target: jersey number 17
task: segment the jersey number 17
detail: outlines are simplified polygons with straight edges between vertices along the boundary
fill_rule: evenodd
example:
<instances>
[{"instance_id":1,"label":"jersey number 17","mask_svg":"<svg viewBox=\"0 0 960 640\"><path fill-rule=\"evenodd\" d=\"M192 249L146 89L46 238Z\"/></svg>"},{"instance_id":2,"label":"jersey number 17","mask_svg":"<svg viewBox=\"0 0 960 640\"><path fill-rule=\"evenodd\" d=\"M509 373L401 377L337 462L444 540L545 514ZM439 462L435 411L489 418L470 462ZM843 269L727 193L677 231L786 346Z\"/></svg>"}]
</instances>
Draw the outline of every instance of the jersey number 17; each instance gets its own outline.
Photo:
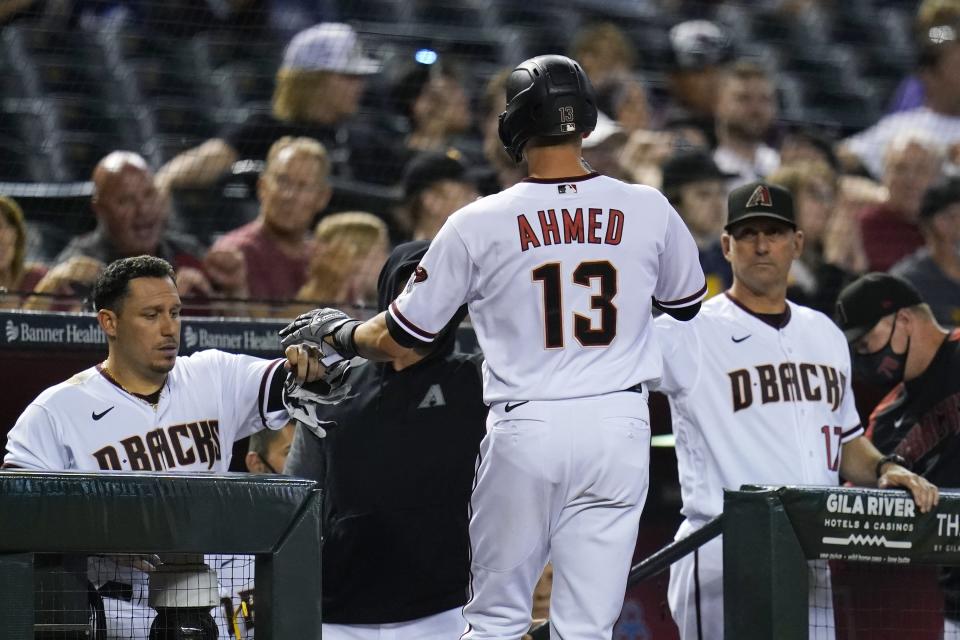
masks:
<instances>
[{"instance_id":1,"label":"jersey number 17","mask_svg":"<svg viewBox=\"0 0 960 640\"><path fill-rule=\"evenodd\" d=\"M580 263L574 270L572 276L573 283L594 290L594 281L599 280L599 293L590 297L591 309L600 310L600 325L595 327L592 318L573 312L574 336L582 346L604 347L610 344L616 335L617 323L617 308L612 302L617 293L617 270L609 261L586 261ZM563 326L565 314L562 307L562 271L560 262L552 262L541 265L532 271L532 280L542 284L544 333L546 349L564 348L564 331Z\"/></svg>"}]
</instances>

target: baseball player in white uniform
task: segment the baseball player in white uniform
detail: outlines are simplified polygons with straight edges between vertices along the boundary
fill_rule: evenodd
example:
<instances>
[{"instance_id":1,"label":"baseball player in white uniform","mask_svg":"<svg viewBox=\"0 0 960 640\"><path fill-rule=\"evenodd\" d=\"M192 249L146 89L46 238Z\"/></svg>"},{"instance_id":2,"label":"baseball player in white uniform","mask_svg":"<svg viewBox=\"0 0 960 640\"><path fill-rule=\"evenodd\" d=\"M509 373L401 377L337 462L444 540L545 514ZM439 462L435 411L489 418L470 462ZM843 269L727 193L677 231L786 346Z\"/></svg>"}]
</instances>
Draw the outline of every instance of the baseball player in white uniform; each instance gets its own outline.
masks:
<instances>
[{"instance_id":1,"label":"baseball player in white uniform","mask_svg":"<svg viewBox=\"0 0 960 640\"><path fill-rule=\"evenodd\" d=\"M466 303L485 359L483 369L484 400L490 405L487 435L482 443L471 506L472 598L465 607L466 639L521 638L530 624L531 592L549 557L554 567L551 617L552 636L569 640L609 638L623 602L625 585L648 483L649 431L646 381L660 377L661 356L651 333L651 306L657 306L683 320L695 316L706 289L695 242L665 197L653 188L625 184L592 172L580 161L581 140L596 124L594 93L578 63L553 55L533 58L517 67L507 81L507 107L500 120L500 138L515 160L527 159L531 177L505 191L473 202L449 217L400 296L383 313L363 325L330 308L306 315L282 332L285 344L325 341L343 355L388 360L409 349L429 345L462 303ZM310 381L321 373L316 347L301 344L286 351L299 378Z\"/></svg>"},{"instance_id":2,"label":"baseball player in white uniform","mask_svg":"<svg viewBox=\"0 0 960 640\"><path fill-rule=\"evenodd\" d=\"M837 486L840 475L858 485L903 486L911 490L921 511L928 511L938 498L935 486L885 458L864 437L851 389L850 355L844 336L827 316L785 300L788 270L802 249L803 235L795 226L792 195L782 187L757 181L734 190L728 198L728 219L722 239L723 250L733 269L733 286L724 294L708 300L696 319L682 324L665 315L655 320L655 333L663 351L664 371L656 389L669 396L675 437L685 520L676 535L680 540L723 511L723 489L739 489L744 484L793 484ZM668 600L682 640L723 639L722 541L718 537L671 566ZM810 638L832 638L834 625L828 574L825 565L810 573Z\"/></svg>"},{"instance_id":3,"label":"baseball player in white uniform","mask_svg":"<svg viewBox=\"0 0 960 640\"><path fill-rule=\"evenodd\" d=\"M233 442L266 427L279 430L290 420L281 398L285 373L280 360L273 361L210 350L179 358L180 304L171 266L160 258L141 256L112 262L98 279L93 294L99 322L108 338L108 359L41 393L23 412L9 434L3 467L36 470L226 472L229 468ZM147 607L147 573L106 558L90 558L90 579L98 589L106 583L130 587L126 598L104 597L109 638L146 638L155 613Z\"/></svg>"}]
</instances>

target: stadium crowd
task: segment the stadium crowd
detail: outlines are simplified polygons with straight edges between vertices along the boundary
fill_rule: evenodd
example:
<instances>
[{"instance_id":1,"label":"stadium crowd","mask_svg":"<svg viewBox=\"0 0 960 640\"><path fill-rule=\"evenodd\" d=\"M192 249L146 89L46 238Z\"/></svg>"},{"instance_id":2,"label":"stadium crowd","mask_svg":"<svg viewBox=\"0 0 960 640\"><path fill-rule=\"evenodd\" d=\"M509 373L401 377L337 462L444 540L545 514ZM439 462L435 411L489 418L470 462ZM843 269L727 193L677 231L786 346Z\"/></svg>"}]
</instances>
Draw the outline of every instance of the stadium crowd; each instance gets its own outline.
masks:
<instances>
[{"instance_id":1,"label":"stadium crowd","mask_svg":"<svg viewBox=\"0 0 960 640\"><path fill-rule=\"evenodd\" d=\"M287 317L318 302L373 306L376 275L391 246L407 240L433 238L447 216L467 202L515 183L524 174L505 156L496 133L505 72L489 69L486 88L467 81L468 57L426 51L377 59L365 48L363 35L345 23L325 22L298 31L282 51L269 105L164 159L121 148L105 150L90 174L95 228L50 249L49 228L33 224L12 197L1 201L0 283L6 308L80 310L96 275L113 259L146 253L167 259L176 267L179 292L203 313ZM712 295L730 285L730 270L718 247L724 198L736 186L761 177L789 188L797 198L798 218L809 239L791 274L790 299L831 314L841 286L867 271L891 271L911 281L934 306L939 322L954 326L960 319L960 260L958 215L960 144L960 47L956 37L960 2L925 0L915 16L916 66L892 97L889 114L858 127L830 119L831 111L796 113L789 100L791 78L744 45L721 20L687 19L669 27L659 84L646 81L652 61L643 59L624 29L611 22L589 23L574 35L568 51L593 78L602 115L597 130L584 141L584 158L599 172L662 189L696 236ZM246 181L253 204L244 218L222 203L223 184L240 176ZM830 10L819 3L776 3L780 19ZM106 20L103 10L75 3L72 21ZM47 19L34 7L5 28L24 28ZM190 207L189 196L200 191L221 197L219 206ZM149 20L133 11L124 21Z\"/></svg>"}]
</instances>

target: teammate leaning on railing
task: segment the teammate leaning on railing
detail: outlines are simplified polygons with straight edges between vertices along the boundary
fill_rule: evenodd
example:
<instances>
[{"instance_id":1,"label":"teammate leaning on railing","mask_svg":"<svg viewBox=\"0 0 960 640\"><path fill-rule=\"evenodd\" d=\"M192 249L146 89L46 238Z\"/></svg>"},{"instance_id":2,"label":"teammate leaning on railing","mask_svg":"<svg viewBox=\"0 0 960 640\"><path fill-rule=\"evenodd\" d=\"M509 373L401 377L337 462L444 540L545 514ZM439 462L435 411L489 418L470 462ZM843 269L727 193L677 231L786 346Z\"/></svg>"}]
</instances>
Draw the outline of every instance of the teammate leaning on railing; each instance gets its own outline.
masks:
<instances>
[{"instance_id":1,"label":"teammate leaning on railing","mask_svg":"<svg viewBox=\"0 0 960 640\"><path fill-rule=\"evenodd\" d=\"M744 484L795 484L837 486L840 476L858 485L909 488L922 512L928 512L937 501L937 487L879 453L863 435L852 392L850 357L842 332L823 314L785 300L791 263L803 252L803 231L797 229L792 194L776 185L756 181L735 190L729 195L727 221L721 239L723 251L733 270L733 284L727 292L708 301L697 318L684 324L664 316L655 321L656 335L663 347L664 373L659 388L670 400L685 518L676 536L683 538L723 511L723 489L737 489ZM723 611L722 540L718 537L677 562L671 569L668 599L682 640L722 639L724 631ZM829 577L823 562L823 570L810 572L810 638L832 639L834 626Z\"/></svg>"}]
</instances>

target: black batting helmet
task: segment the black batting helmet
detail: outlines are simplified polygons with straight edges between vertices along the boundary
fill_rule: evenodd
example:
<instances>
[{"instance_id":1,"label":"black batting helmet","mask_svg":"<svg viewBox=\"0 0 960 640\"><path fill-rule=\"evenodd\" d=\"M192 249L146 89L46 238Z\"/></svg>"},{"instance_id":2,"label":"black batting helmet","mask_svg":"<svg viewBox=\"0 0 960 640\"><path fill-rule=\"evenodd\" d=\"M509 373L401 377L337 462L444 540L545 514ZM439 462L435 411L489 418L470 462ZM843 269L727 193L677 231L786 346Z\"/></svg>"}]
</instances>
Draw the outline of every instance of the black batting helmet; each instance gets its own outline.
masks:
<instances>
[{"instance_id":1,"label":"black batting helmet","mask_svg":"<svg viewBox=\"0 0 960 640\"><path fill-rule=\"evenodd\" d=\"M597 120L596 96L589 80L577 61L560 55L545 55L532 58L522 63L513 70L506 83L507 108L499 117L499 136L508 154L517 162L522 161L522 149L531 137L547 137L590 132L595 128Z\"/></svg>"}]
</instances>

